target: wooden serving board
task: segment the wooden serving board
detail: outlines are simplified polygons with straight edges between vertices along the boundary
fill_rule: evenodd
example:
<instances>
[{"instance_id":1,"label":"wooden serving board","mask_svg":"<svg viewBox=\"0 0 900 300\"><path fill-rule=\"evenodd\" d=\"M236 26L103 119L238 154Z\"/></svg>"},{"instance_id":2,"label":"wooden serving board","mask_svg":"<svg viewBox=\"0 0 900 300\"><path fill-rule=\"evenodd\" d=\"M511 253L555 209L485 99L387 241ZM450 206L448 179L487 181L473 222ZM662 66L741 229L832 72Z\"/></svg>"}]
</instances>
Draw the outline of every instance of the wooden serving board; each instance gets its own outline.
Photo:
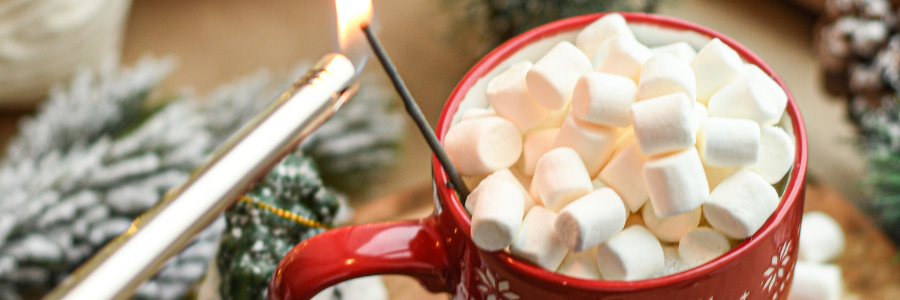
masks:
<instances>
[{"instance_id":1,"label":"wooden serving board","mask_svg":"<svg viewBox=\"0 0 900 300\"><path fill-rule=\"evenodd\" d=\"M835 190L823 185L809 185L807 189L805 211L818 210L830 214L844 229L847 243L844 254L835 262L842 268L845 280L846 295L845 300L900 299L900 265L895 258L897 254L897 249L872 221ZM356 213L351 223L358 224L390 220L420 218L428 216L433 210L432 186L422 185L401 192L356 205ZM421 287L418 282L408 277L387 274L384 279L391 300L447 299L449 294L431 294Z\"/></svg>"}]
</instances>

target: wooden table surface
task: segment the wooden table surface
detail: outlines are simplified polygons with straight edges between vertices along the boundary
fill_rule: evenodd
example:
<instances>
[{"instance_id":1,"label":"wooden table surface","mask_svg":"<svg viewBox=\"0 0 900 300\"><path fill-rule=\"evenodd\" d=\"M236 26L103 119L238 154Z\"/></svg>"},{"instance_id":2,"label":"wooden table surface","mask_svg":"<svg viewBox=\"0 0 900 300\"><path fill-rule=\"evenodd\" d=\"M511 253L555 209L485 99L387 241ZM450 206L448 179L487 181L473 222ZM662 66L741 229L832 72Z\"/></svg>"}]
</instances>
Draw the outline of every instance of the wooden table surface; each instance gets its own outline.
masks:
<instances>
[{"instance_id":1,"label":"wooden table surface","mask_svg":"<svg viewBox=\"0 0 900 300\"><path fill-rule=\"evenodd\" d=\"M805 211L818 210L833 216L842 227L846 236L845 252L836 261L843 271L847 293L844 300L900 299L900 265L895 258L898 250L892 243L875 225L872 221L832 188L822 185L810 184L807 188ZM432 189L430 185L421 185L410 189L364 203L356 205L356 214L350 223L357 224L381 221L428 217L433 209ZM408 277L388 274L384 279L391 300L447 299L448 294L432 294L423 289L416 281Z\"/></svg>"}]
</instances>

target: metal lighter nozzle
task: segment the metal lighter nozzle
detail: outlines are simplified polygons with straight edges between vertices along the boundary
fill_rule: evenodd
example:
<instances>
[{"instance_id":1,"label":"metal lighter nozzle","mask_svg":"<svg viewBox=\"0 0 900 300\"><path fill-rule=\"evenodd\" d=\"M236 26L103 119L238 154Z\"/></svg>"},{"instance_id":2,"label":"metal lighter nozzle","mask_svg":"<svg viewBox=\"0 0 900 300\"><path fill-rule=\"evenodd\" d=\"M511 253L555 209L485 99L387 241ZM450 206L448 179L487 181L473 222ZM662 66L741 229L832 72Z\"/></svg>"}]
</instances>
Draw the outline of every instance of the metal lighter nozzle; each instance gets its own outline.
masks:
<instances>
[{"instance_id":1,"label":"metal lighter nozzle","mask_svg":"<svg viewBox=\"0 0 900 300\"><path fill-rule=\"evenodd\" d=\"M234 134L210 156L205 163L193 170L190 177L183 183L167 192L157 204L135 219L129 229L109 243L47 295L44 299L128 299L141 284L159 271L166 261L185 247L194 236L210 224L241 196L247 189L331 116L358 90L355 67L343 54L328 54L277 99Z\"/></svg>"}]
</instances>

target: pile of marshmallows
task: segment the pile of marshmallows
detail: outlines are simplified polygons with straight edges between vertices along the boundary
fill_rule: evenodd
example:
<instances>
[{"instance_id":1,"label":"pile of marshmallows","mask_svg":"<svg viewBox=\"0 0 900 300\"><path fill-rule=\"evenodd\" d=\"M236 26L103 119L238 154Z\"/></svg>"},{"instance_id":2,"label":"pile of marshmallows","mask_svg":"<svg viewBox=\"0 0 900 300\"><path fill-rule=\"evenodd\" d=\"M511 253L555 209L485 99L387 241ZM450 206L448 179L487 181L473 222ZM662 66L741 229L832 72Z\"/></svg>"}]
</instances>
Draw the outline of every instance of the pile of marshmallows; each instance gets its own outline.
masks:
<instances>
[{"instance_id":1,"label":"pile of marshmallows","mask_svg":"<svg viewBox=\"0 0 900 300\"><path fill-rule=\"evenodd\" d=\"M507 250L513 255L543 268L578 277L611 280L636 280L675 273L707 262L731 249L733 244L754 234L777 208L780 198L772 184L780 181L793 164L794 143L782 128L776 127L787 104L786 92L756 65L745 64L735 51L716 38L698 52L683 42L650 49L636 40L621 14L609 14L586 27L577 36L576 45L563 40L535 63L525 61L514 64L489 82L486 96L491 108L466 110L460 122L450 129L444 140L445 150L471 188L475 187L464 205L472 215L472 239L483 251Z\"/></svg>"}]
</instances>

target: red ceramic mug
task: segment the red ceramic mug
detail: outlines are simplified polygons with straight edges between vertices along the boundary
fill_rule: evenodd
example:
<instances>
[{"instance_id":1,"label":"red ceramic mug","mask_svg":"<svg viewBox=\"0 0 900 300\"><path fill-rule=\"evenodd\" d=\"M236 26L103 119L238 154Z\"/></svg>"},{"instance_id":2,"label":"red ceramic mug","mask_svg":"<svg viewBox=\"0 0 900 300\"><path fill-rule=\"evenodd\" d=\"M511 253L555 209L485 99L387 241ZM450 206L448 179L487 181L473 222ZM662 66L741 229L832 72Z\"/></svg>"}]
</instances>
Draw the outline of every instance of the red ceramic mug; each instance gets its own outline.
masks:
<instances>
[{"instance_id":1,"label":"red ceramic mug","mask_svg":"<svg viewBox=\"0 0 900 300\"><path fill-rule=\"evenodd\" d=\"M788 91L787 117L782 124L796 141L796 156L778 208L758 232L719 258L693 269L665 277L628 282L578 279L548 271L521 261L503 252L486 252L477 248L470 238L470 219L454 192L447 185L447 176L437 161L433 160L436 196L440 202L433 215L420 220L398 221L342 227L316 236L295 246L281 261L270 282L269 300L307 299L328 286L357 277L379 274L401 274L415 277L431 292L450 292L455 299L732 299L787 299L796 257L805 186L807 159L806 135L797 104ZM482 93L487 79L481 80L497 67L507 66L527 49L533 49L538 58L559 40L573 40L576 32L604 14L593 14L560 20L531 30L501 45L472 68L455 89L441 115L436 132L442 139L471 89ZM715 36L737 51L746 62L755 64L774 78L787 91L782 81L762 60L746 48L722 34L695 24L662 16L636 13L623 13L639 40L643 38L663 43L679 40L693 41L696 48Z\"/></svg>"}]
</instances>

